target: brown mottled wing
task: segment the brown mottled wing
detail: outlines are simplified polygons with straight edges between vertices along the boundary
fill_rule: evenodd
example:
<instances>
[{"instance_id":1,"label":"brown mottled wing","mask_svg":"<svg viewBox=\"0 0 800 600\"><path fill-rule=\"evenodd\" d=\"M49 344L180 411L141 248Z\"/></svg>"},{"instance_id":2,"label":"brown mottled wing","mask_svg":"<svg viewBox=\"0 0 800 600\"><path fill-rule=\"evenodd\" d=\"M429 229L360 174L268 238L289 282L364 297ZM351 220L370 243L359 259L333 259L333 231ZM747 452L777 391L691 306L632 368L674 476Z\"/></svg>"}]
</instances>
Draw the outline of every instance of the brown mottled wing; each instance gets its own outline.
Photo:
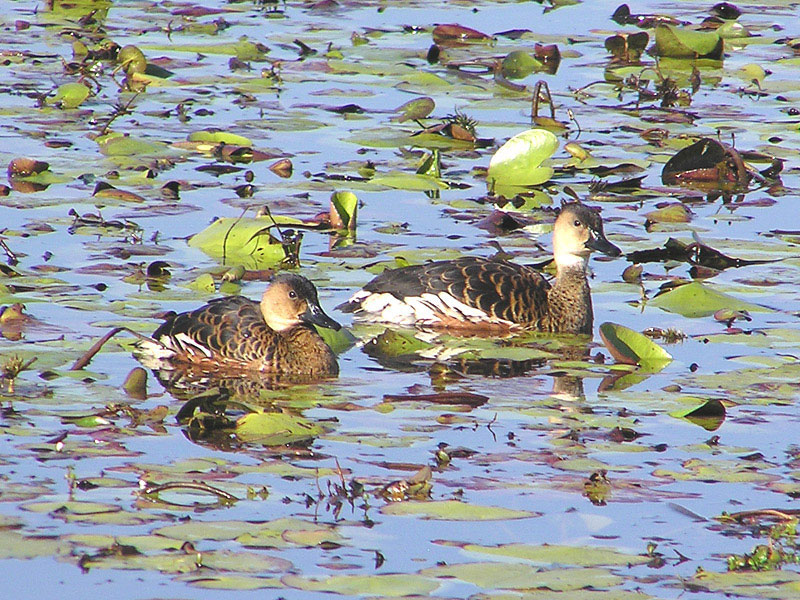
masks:
<instances>
[{"instance_id":1,"label":"brown mottled wing","mask_svg":"<svg viewBox=\"0 0 800 600\"><path fill-rule=\"evenodd\" d=\"M400 299L431 293L446 292L465 304L482 310L492 317L516 323L537 326L547 317L547 290L551 287L542 276L531 268L504 261L473 257L466 257L448 261L438 261L384 272L364 287L366 291L378 293L390 293Z\"/></svg>"},{"instance_id":2,"label":"brown mottled wing","mask_svg":"<svg viewBox=\"0 0 800 600\"><path fill-rule=\"evenodd\" d=\"M187 345L176 336L182 335L187 337L198 346L207 349L213 357L245 363L253 361L269 361L271 350L276 347L277 334L268 328L261 314L258 304L241 296L232 296L214 300L194 311L178 314L161 325L152 335L156 339L169 338L174 341L172 345L179 348Z\"/></svg>"}]
</instances>

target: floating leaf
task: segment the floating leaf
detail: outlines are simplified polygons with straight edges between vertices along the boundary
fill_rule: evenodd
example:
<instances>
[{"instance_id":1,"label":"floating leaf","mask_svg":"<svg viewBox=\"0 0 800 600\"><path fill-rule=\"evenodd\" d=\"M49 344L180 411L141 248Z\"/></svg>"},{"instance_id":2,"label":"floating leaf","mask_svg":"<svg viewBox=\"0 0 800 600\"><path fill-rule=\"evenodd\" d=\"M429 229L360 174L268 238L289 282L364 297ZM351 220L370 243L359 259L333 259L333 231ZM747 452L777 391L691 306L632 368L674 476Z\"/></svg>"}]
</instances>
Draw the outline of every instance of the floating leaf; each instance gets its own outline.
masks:
<instances>
[{"instance_id":1,"label":"floating leaf","mask_svg":"<svg viewBox=\"0 0 800 600\"><path fill-rule=\"evenodd\" d=\"M399 113L393 120L401 123L409 120L416 121L426 117L435 109L435 103L433 99L429 97L422 97L413 99L396 108L394 112Z\"/></svg>"},{"instance_id":2,"label":"floating leaf","mask_svg":"<svg viewBox=\"0 0 800 600\"><path fill-rule=\"evenodd\" d=\"M672 360L672 356L662 348L645 336L624 326L609 322L605 322L599 326L600 335L605 345L614 358L621 363L639 365L647 369L653 368L660 369L668 362Z\"/></svg>"},{"instance_id":3,"label":"floating leaf","mask_svg":"<svg viewBox=\"0 0 800 600\"><path fill-rule=\"evenodd\" d=\"M237 219L232 217L219 219L189 239L188 246L200 249L207 254L216 258L225 259L226 263L242 264L249 268L257 269L274 265L282 261L286 255L280 241L270 234L272 223L270 218L247 218ZM298 220L292 220L299 225L303 223ZM288 219L280 219L284 222Z\"/></svg>"},{"instance_id":4,"label":"floating leaf","mask_svg":"<svg viewBox=\"0 0 800 600\"><path fill-rule=\"evenodd\" d=\"M657 26L655 32L656 54L659 56L677 58L709 58L718 60L723 57L724 42L716 32L698 31L667 24Z\"/></svg>"},{"instance_id":5,"label":"floating leaf","mask_svg":"<svg viewBox=\"0 0 800 600\"><path fill-rule=\"evenodd\" d=\"M415 353L417 351L431 347L431 344L417 338L414 332L397 330L398 329L386 329L384 332L370 340L365 346L365 352L371 355L394 357Z\"/></svg>"},{"instance_id":6,"label":"floating leaf","mask_svg":"<svg viewBox=\"0 0 800 600\"><path fill-rule=\"evenodd\" d=\"M726 415L726 410L724 405L719 399L710 399L708 400L698 400L701 404L692 406L686 409L670 412L670 416L686 419L700 426L709 431L715 431L721 426L725 419ZM683 398L684 402L688 399Z\"/></svg>"},{"instance_id":7,"label":"floating leaf","mask_svg":"<svg viewBox=\"0 0 800 600\"><path fill-rule=\"evenodd\" d=\"M59 86L54 97L49 99L48 102L57 106L63 109L71 109L76 108L86 100L89 96L90 92L86 85L79 83L68 83Z\"/></svg>"},{"instance_id":8,"label":"floating leaf","mask_svg":"<svg viewBox=\"0 0 800 600\"><path fill-rule=\"evenodd\" d=\"M114 133L100 137L95 140L98 144L102 153L107 156L130 157L132 156L137 157L161 154L165 154L167 149L165 145L155 143L134 137Z\"/></svg>"},{"instance_id":9,"label":"floating leaf","mask_svg":"<svg viewBox=\"0 0 800 600\"><path fill-rule=\"evenodd\" d=\"M117 58L117 62L127 74L140 73L144 73L147 67L147 61L142 51L137 47L133 45L128 45L120 49Z\"/></svg>"},{"instance_id":10,"label":"floating leaf","mask_svg":"<svg viewBox=\"0 0 800 600\"><path fill-rule=\"evenodd\" d=\"M495 507L482 506L453 500L446 500L442 501L420 502L401 502L389 504L381 508L381 512L388 515L416 515L426 519L457 521L475 521L523 519L536 516L535 514L527 511Z\"/></svg>"},{"instance_id":11,"label":"floating leaf","mask_svg":"<svg viewBox=\"0 0 800 600\"><path fill-rule=\"evenodd\" d=\"M505 77L513 79L525 78L535 70L542 68L542 63L526 52L518 50L509 53L503 60L501 64L502 73Z\"/></svg>"},{"instance_id":12,"label":"floating leaf","mask_svg":"<svg viewBox=\"0 0 800 600\"><path fill-rule=\"evenodd\" d=\"M622 566L644 564L651 560L649 556L627 554L617 551L612 548L600 547L552 545L548 544L536 545L517 543L494 546L484 546L476 544L465 544L461 546L464 551L496 556L500 556L529 561L536 563L584 566Z\"/></svg>"},{"instance_id":13,"label":"floating leaf","mask_svg":"<svg viewBox=\"0 0 800 600\"><path fill-rule=\"evenodd\" d=\"M606 569L596 568L542 569L536 566L526 564L493 562L480 562L464 564L452 564L424 569L420 574L447 579L455 578L486 589L512 589L516 590L547 589L556 592L565 592L590 588L601 589L621 584L623 580Z\"/></svg>"},{"instance_id":14,"label":"floating leaf","mask_svg":"<svg viewBox=\"0 0 800 600\"><path fill-rule=\"evenodd\" d=\"M356 227L356 220L358 204L358 198L352 192L346 191L338 191L331 194L330 207L330 218L331 226L335 229L346 229L350 231L355 231Z\"/></svg>"},{"instance_id":15,"label":"floating leaf","mask_svg":"<svg viewBox=\"0 0 800 600\"><path fill-rule=\"evenodd\" d=\"M439 179L427 175L411 174L399 172L391 172L383 175L378 175L370 180L372 184L398 189L413 191L436 191L448 188L447 184Z\"/></svg>"},{"instance_id":16,"label":"floating leaf","mask_svg":"<svg viewBox=\"0 0 800 600\"><path fill-rule=\"evenodd\" d=\"M307 591L329 592L347 596L367 595L371 597L384 597L425 596L439 588L439 583L432 579L412 574L372 574L370 575L334 575L322 578L311 578L294 575L286 575L281 580L286 586Z\"/></svg>"},{"instance_id":17,"label":"floating leaf","mask_svg":"<svg viewBox=\"0 0 800 600\"><path fill-rule=\"evenodd\" d=\"M210 574L206 573L202 577L185 579L186 582L192 586L204 589L227 590L252 590L281 588L285 587L278 578L222 574Z\"/></svg>"},{"instance_id":18,"label":"floating leaf","mask_svg":"<svg viewBox=\"0 0 800 600\"><path fill-rule=\"evenodd\" d=\"M647 228L649 223L688 223L691 219L691 213L687 207L681 203L671 203L667 205L645 214Z\"/></svg>"},{"instance_id":19,"label":"floating leaf","mask_svg":"<svg viewBox=\"0 0 800 600\"><path fill-rule=\"evenodd\" d=\"M544 129L530 129L514 136L501 146L491 158L487 175L487 180L491 187L496 184L503 184L523 186L539 185L549 180L553 173L553 168L541 165L546 160L552 156L558 147L558 140L554 134Z\"/></svg>"},{"instance_id":20,"label":"floating leaf","mask_svg":"<svg viewBox=\"0 0 800 600\"><path fill-rule=\"evenodd\" d=\"M290 413L258 411L245 415L236 421L235 434L242 442L262 444L266 446L273 446L303 442L311 439L325 432L323 427L299 416Z\"/></svg>"},{"instance_id":21,"label":"floating leaf","mask_svg":"<svg viewBox=\"0 0 800 600\"><path fill-rule=\"evenodd\" d=\"M15 158L9 162L7 169L7 173L9 177L28 177L45 171L49 169L49 163L29 158Z\"/></svg>"},{"instance_id":22,"label":"floating leaf","mask_svg":"<svg viewBox=\"0 0 800 600\"><path fill-rule=\"evenodd\" d=\"M326 327L315 327L319 334L332 350L337 354L341 353L354 346L357 340L347 329L343 328L336 330Z\"/></svg>"},{"instance_id":23,"label":"floating leaf","mask_svg":"<svg viewBox=\"0 0 800 600\"><path fill-rule=\"evenodd\" d=\"M737 71L737 75L746 81L755 83L760 87L763 83L767 75L765 69L760 65L752 63L741 66Z\"/></svg>"},{"instance_id":24,"label":"floating leaf","mask_svg":"<svg viewBox=\"0 0 800 600\"><path fill-rule=\"evenodd\" d=\"M196 131L190 134L187 139L192 142L205 142L213 144L226 144L238 146L252 146L252 141L243 136L229 132L209 129L209 130Z\"/></svg>"},{"instance_id":25,"label":"floating leaf","mask_svg":"<svg viewBox=\"0 0 800 600\"><path fill-rule=\"evenodd\" d=\"M492 37L474 29L456 24L442 24L435 27L432 34L435 42L442 45L462 43L465 42L486 42L491 41Z\"/></svg>"},{"instance_id":26,"label":"floating leaf","mask_svg":"<svg viewBox=\"0 0 800 600\"><path fill-rule=\"evenodd\" d=\"M664 184L703 184L723 187L734 185L745 188L749 182L751 176L739 153L735 148L723 144L710 138L703 138L677 152L664 166L661 177Z\"/></svg>"},{"instance_id":27,"label":"floating leaf","mask_svg":"<svg viewBox=\"0 0 800 600\"><path fill-rule=\"evenodd\" d=\"M200 275L188 284L190 288L199 291L210 293L216 292L216 286L212 275L208 273L205 273Z\"/></svg>"},{"instance_id":28,"label":"floating leaf","mask_svg":"<svg viewBox=\"0 0 800 600\"><path fill-rule=\"evenodd\" d=\"M710 316L720 309L740 310L752 312L771 312L769 308L743 301L713 289L707 285L699 282L691 282L662 293L647 301L649 305L690 318Z\"/></svg>"},{"instance_id":29,"label":"floating leaf","mask_svg":"<svg viewBox=\"0 0 800 600\"><path fill-rule=\"evenodd\" d=\"M0 559L28 559L69 553L69 545L60 540L47 537L29 537L12 530L2 528L0 532Z\"/></svg>"},{"instance_id":30,"label":"floating leaf","mask_svg":"<svg viewBox=\"0 0 800 600\"><path fill-rule=\"evenodd\" d=\"M140 367L134 367L128 374L123 384L123 388L129 396L136 399L143 400L147 398L147 371Z\"/></svg>"}]
</instances>

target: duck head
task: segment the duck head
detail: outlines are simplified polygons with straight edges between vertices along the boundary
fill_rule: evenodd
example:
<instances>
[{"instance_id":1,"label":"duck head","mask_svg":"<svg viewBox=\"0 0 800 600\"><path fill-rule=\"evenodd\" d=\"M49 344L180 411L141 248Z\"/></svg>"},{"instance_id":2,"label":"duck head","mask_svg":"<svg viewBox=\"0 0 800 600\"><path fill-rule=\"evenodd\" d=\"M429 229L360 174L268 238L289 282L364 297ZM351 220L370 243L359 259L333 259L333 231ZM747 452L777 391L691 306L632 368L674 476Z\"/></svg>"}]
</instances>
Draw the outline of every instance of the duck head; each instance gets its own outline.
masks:
<instances>
[{"instance_id":1,"label":"duck head","mask_svg":"<svg viewBox=\"0 0 800 600\"><path fill-rule=\"evenodd\" d=\"M341 325L326 314L320 306L316 288L308 279L299 275L290 273L282 273L275 277L264 292L260 305L262 314L268 326L275 331L283 331L303 323L317 325L339 331Z\"/></svg>"},{"instance_id":2,"label":"duck head","mask_svg":"<svg viewBox=\"0 0 800 600\"><path fill-rule=\"evenodd\" d=\"M585 268L592 251L598 251L610 256L618 256L622 253L619 248L607 240L603 231L603 222L598 212L579 202L563 204L554 227L553 240L554 255L557 267L561 268L578 267Z\"/></svg>"}]
</instances>

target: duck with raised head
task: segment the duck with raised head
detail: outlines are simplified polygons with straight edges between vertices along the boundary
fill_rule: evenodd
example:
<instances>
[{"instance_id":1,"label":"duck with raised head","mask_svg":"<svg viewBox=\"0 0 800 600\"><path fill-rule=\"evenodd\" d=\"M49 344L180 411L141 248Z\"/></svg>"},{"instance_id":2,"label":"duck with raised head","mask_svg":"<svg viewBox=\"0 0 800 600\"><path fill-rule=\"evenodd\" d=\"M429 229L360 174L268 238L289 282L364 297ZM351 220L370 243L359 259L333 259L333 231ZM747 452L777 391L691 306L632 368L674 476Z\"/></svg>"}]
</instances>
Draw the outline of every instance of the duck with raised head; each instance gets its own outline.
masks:
<instances>
[{"instance_id":1,"label":"duck with raised head","mask_svg":"<svg viewBox=\"0 0 800 600\"><path fill-rule=\"evenodd\" d=\"M256 371L273 375L286 375L319 378L332 377L338 375L338 365L335 355L316 330L313 325L339 330L341 326L324 312L319 303L317 290L309 280L297 274L281 273L272 280L263 294L260 303L241 296L232 296L216 299L197 309L172 316L156 329L152 336L153 341L138 341L138 354L162 361L195 365L207 372Z\"/></svg>"},{"instance_id":2,"label":"duck with raised head","mask_svg":"<svg viewBox=\"0 0 800 600\"><path fill-rule=\"evenodd\" d=\"M438 261L386 271L376 277L348 301L337 308L362 320L420 326L475 329L495 327L522 328L544 332L592 334L593 312L587 273L588 260L592 251L598 251L610 256L618 256L622 252L604 236L602 219L597 211L579 202L562 205L553 229L553 252L557 275L551 284L533 268L502 260L472 257Z\"/></svg>"}]
</instances>

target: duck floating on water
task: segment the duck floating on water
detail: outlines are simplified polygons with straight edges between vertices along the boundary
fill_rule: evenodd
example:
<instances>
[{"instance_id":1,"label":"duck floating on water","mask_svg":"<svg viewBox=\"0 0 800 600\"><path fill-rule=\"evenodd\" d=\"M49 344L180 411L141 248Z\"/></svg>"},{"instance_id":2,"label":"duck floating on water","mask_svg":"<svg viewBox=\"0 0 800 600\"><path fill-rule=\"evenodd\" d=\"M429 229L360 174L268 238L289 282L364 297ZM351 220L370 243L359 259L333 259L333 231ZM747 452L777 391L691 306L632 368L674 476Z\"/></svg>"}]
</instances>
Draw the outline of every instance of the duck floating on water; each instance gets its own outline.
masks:
<instances>
[{"instance_id":1,"label":"duck floating on water","mask_svg":"<svg viewBox=\"0 0 800 600\"><path fill-rule=\"evenodd\" d=\"M552 284L533 268L501 260L473 257L438 261L386 271L374 278L348 301L337 308L365 321L445 328L508 327L558 333L592 334L593 312L587 273L588 260L592 251L598 251L610 256L620 256L621 250L605 238L601 216L597 211L579 202L562 205L553 230L553 252L557 275Z\"/></svg>"},{"instance_id":2,"label":"duck floating on water","mask_svg":"<svg viewBox=\"0 0 800 600\"><path fill-rule=\"evenodd\" d=\"M314 325L338 330L342 327L324 312L319 303L317 290L309 280L297 274L283 273L275 277L264 292L260 303L241 296L231 296L214 300L195 310L171 316L152 334L153 341L138 341L138 354L161 361L197 365L203 370L212 372L257 371L267 374L323 378L337 376L339 368L334 353L315 329Z\"/></svg>"}]
</instances>

